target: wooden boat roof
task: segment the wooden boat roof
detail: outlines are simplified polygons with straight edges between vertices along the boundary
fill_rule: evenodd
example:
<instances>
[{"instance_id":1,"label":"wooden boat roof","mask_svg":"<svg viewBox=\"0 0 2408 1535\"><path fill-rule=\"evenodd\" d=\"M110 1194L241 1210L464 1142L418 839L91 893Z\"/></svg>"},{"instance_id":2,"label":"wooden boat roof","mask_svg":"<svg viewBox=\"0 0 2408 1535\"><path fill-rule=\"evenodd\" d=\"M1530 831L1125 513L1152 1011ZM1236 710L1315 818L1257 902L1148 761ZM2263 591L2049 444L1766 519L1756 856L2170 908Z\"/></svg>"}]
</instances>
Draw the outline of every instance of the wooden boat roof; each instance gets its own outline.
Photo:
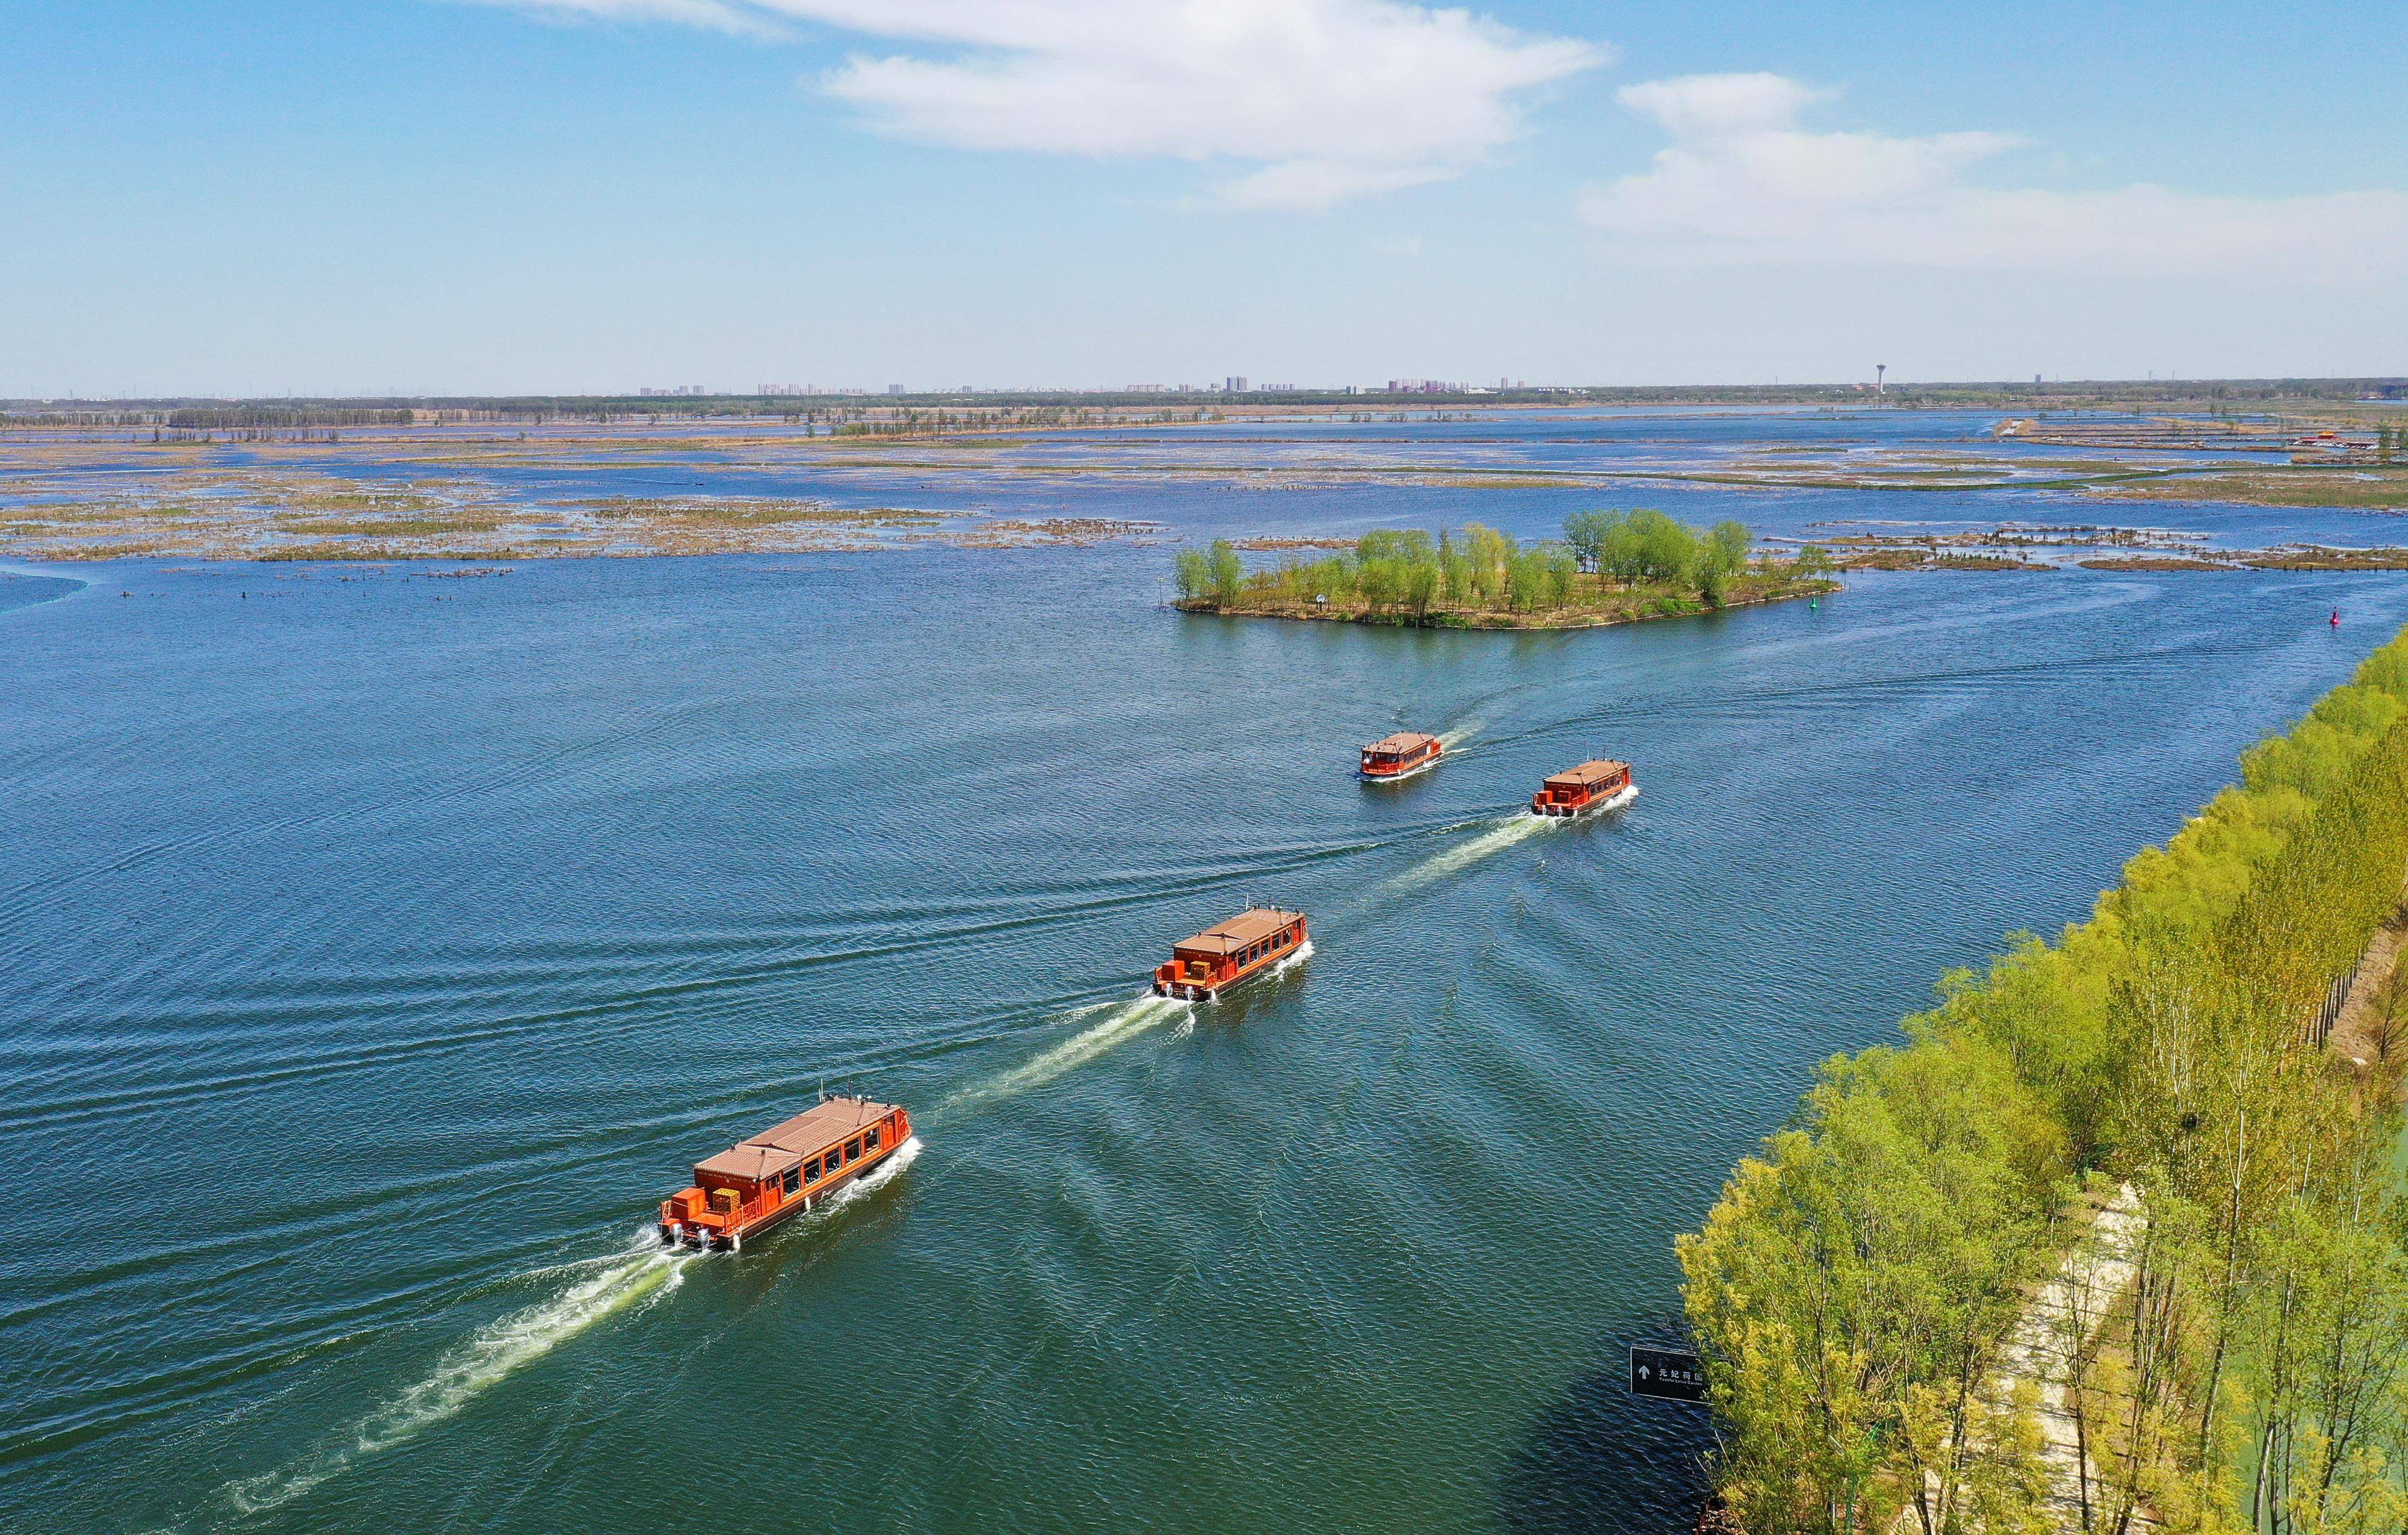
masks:
<instances>
[{"instance_id":1,"label":"wooden boat roof","mask_svg":"<svg viewBox=\"0 0 2408 1535\"><path fill-rule=\"evenodd\" d=\"M1174 945L1174 952L1222 955L1238 951L1268 937L1298 919L1303 913L1273 908L1253 908L1234 919Z\"/></svg>"},{"instance_id":2,"label":"wooden boat roof","mask_svg":"<svg viewBox=\"0 0 2408 1535\"><path fill-rule=\"evenodd\" d=\"M808 1110L696 1165L696 1175L707 1173L757 1181L786 1169L885 1117L896 1107L849 1096L824 1100Z\"/></svg>"},{"instance_id":3,"label":"wooden boat roof","mask_svg":"<svg viewBox=\"0 0 2408 1535\"><path fill-rule=\"evenodd\" d=\"M1551 776L1543 782L1548 788L1576 788L1590 787L1628 771L1629 764L1609 758L1582 763L1570 770Z\"/></svg>"},{"instance_id":4,"label":"wooden boat roof","mask_svg":"<svg viewBox=\"0 0 2408 1535\"><path fill-rule=\"evenodd\" d=\"M1362 749L1367 753L1403 754L1419 749L1426 744L1436 744L1437 738L1427 734L1410 732L1398 732L1371 743Z\"/></svg>"}]
</instances>

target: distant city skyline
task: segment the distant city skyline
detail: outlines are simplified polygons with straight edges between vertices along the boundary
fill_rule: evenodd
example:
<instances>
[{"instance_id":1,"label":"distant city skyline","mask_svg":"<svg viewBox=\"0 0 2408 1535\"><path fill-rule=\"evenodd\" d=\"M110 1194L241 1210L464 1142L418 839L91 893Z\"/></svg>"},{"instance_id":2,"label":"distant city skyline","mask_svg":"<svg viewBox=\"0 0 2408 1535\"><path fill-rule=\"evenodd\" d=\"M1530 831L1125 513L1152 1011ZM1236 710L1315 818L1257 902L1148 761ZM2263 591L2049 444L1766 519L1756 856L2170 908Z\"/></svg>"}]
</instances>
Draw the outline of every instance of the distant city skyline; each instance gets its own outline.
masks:
<instances>
[{"instance_id":1,"label":"distant city skyline","mask_svg":"<svg viewBox=\"0 0 2408 1535\"><path fill-rule=\"evenodd\" d=\"M220 393L0 395L2 405L100 407L178 401L265 403L325 400L388 401L508 400L518 397L605 400L792 399L819 402L953 399L981 396L1160 396L1169 399L1294 395L1312 402L1355 398L1383 406L1401 396L1555 395L1609 397L1618 391L1662 394L1761 391L1774 397L1832 392L1883 395L1915 391L2134 388L2149 384L2270 384L2277 381L2362 389L2357 399L2408 401L2408 371L2385 375L2322 375L2284 379L2233 375L2186 380L2175 374L2069 378L1885 380L1878 366L1870 377L1857 380L1673 380L1618 383L1499 379L1494 382L1411 378L1365 382L1247 383L1232 379L1204 383L1136 382L1099 384L1044 382L922 384L764 383L724 387L700 384L536 391L432 391L380 390L321 393L282 391L248 395ZM2328 386L2307 391L2338 398Z\"/></svg>"},{"instance_id":2,"label":"distant city skyline","mask_svg":"<svg viewBox=\"0 0 2408 1535\"><path fill-rule=\"evenodd\" d=\"M1682 11L1517 0L1457 11L1374 0L1223 0L1211 8L1077 0L869 7L850 0L414 0L337 12L227 0L210 7L20 7L0 19L0 200L15 237L0 244L0 395L617 394L702 379L1048 380L1067 389L1153 380L1306 380L1522 378L1570 384L1856 383L1885 361L1895 380L2397 375L2408 371L2408 147L2395 96L2408 62L2402 29L2353 7L2056 4L1972 15L1896 4L1732 3L1706 28Z\"/></svg>"}]
</instances>

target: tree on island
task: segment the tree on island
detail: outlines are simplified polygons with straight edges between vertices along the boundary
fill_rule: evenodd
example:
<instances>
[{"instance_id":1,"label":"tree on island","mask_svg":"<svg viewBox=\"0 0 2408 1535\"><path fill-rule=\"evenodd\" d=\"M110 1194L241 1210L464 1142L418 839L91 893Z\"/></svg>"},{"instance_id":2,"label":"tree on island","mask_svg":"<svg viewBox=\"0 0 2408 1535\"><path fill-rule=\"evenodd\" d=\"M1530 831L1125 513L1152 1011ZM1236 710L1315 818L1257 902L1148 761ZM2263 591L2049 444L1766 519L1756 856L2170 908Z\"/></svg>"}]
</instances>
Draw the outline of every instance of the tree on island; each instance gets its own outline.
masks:
<instances>
[{"instance_id":1,"label":"tree on island","mask_svg":"<svg viewBox=\"0 0 2408 1535\"><path fill-rule=\"evenodd\" d=\"M1214 602L1225 606L1236 602L1246 580L1243 565L1232 545L1226 539L1215 539L1206 552L1181 551L1175 558L1175 577L1182 601L1194 601L1209 595Z\"/></svg>"},{"instance_id":2,"label":"tree on island","mask_svg":"<svg viewBox=\"0 0 2408 1535\"><path fill-rule=\"evenodd\" d=\"M1692 585L1709 606L1721 606L1730 578L1747 569L1754 540L1751 529L1735 520L1726 520L1704 531L1685 526L1659 510L1641 509L1626 511L1598 509L1575 513L1565 522L1566 537L1583 568L1627 584Z\"/></svg>"}]
</instances>

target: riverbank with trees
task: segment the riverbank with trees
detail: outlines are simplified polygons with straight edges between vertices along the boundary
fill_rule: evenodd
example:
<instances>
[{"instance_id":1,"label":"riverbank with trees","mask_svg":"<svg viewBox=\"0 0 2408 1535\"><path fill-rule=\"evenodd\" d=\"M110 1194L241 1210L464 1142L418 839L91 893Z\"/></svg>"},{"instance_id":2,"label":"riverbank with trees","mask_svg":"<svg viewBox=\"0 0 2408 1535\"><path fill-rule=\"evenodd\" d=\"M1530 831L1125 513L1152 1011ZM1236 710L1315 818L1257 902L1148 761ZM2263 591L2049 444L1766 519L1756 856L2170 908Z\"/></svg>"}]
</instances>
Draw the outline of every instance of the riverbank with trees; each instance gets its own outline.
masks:
<instances>
[{"instance_id":1,"label":"riverbank with trees","mask_svg":"<svg viewBox=\"0 0 2408 1535\"><path fill-rule=\"evenodd\" d=\"M2048 941L2024 935L1980 972L1945 976L1939 1007L1905 1021L1904 1040L1826 1063L1792 1123L1738 1168L1699 1231L1680 1240L1686 1311L1703 1354L1722 1432L1713 1471L1729 1515L1753 1533L2004 1530L2398 1531L2408 1510L2408 1208L2399 1193L2401 1058L2394 1049L2335 1052L2327 1034L2375 940L2400 920L2408 856L2408 634L2378 651L2291 731L2243 754L2241 777L2162 847L2142 851L2087 921ZM2130 1190L2114 1293L2067 1332L2063 1380L2051 1390L2072 1424L2073 1486L2056 1499L2032 1390L2000 1388L2040 1290L2091 1234L2074 1212Z\"/></svg>"},{"instance_id":2,"label":"riverbank with trees","mask_svg":"<svg viewBox=\"0 0 2408 1535\"><path fill-rule=\"evenodd\" d=\"M1275 567L1250 570L1227 540L1176 556L1177 607L1187 612L1434 627L1517 629L1584 627L1697 614L1727 608L1817 595L1839 589L1828 552L1811 544L1787 558L1755 553L1751 530L1732 520L1707 529L1690 528L1656 510L1580 512L1566 520L1564 538L1523 544L1509 534L1474 523L1459 530L1376 530L1363 535L1351 551L1315 559L1291 553Z\"/></svg>"}]
</instances>

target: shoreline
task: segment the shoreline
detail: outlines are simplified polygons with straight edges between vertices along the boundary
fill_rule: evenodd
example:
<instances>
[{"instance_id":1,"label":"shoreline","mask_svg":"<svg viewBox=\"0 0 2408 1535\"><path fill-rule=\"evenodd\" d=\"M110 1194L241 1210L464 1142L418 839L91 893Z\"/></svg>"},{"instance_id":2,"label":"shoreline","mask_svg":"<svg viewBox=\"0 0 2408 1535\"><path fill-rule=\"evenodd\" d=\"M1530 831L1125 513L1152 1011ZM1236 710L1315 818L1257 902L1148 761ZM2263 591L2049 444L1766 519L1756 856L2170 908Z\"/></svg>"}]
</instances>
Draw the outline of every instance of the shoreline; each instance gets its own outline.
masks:
<instances>
[{"instance_id":1,"label":"shoreline","mask_svg":"<svg viewBox=\"0 0 2408 1535\"><path fill-rule=\"evenodd\" d=\"M1982 966L1949 972L1935 1007L1906 1019L1899 1035L1821 1063L1795 1114L1739 1162L1700 1227L1676 1239L1684 1305L1721 1431L1707 1471L1720 1506L1780 1510L1856 1502L1866 1528L1886 1529L1916 1507L1963 1507L2000 1465L2014 1471L2028 1502L2099 1510L2114 1526L2169 1504L2236 1514L2313 1489L2321 1465L2300 1469L2267 1447L2335 1426L2335 1408L2408 1381L2396 1352L2351 1353L2270 1315L2267 1298L2311 1281L2369 1292L2369 1307L2408 1304L2397 1223L2401 994L2389 983L2408 854L2408 629L2369 655L2290 727L2245 752L2235 779L2162 844L2139 850L2090 914L2049 940L2015 934ZM2214 1031L2167 1025L2206 983L2235 998ZM1867 1385L1836 1401L1818 1388L1820 1367L1845 1349ZM2397 1486L2398 1468L2378 1460L2346 1468L2353 1496ZM1799 1452L1810 1433L1872 1446L1859 1460ZM1899 1293L1916 1295L1918 1331L1898 1327ZM1845 1211L1852 1242L1828 1239L1831 1210ZM2133 1228L2180 1233L2129 1251Z\"/></svg>"}]
</instances>

